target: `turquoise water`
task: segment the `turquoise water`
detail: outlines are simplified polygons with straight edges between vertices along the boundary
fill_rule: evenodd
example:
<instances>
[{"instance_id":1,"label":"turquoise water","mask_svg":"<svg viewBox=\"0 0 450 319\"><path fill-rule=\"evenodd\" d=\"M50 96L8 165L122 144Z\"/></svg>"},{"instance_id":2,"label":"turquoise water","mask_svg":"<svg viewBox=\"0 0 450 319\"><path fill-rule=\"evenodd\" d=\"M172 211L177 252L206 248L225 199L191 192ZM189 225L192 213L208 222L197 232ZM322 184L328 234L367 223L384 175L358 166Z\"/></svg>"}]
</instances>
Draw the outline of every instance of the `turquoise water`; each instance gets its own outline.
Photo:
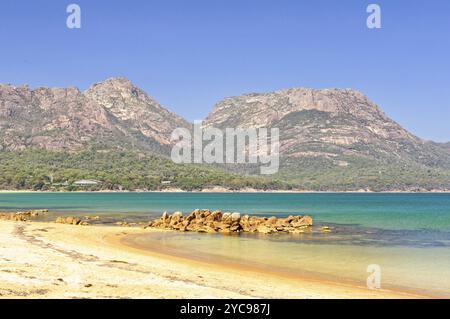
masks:
<instances>
[{"instance_id":1,"label":"turquoise water","mask_svg":"<svg viewBox=\"0 0 450 319\"><path fill-rule=\"evenodd\" d=\"M166 233L149 233L134 239L138 244L149 249L156 247L165 251L211 261L227 260L239 264L302 275L314 274L339 281L352 281L364 287L367 275L367 265L378 264L382 270L382 287L399 289L450 298L450 194L321 194L219 193L0 193L0 211L13 211L46 208L58 214L90 214L101 215L102 222L110 218L150 220L165 211L178 211L189 212L197 208L217 209L258 215L281 216L292 214L310 214L317 226L310 232L298 235L269 235L243 234L237 236L172 232ZM332 233L321 233L320 225L332 226Z\"/></svg>"},{"instance_id":2,"label":"turquoise water","mask_svg":"<svg viewBox=\"0 0 450 319\"><path fill-rule=\"evenodd\" d=\"M161 251L165 253L190 259L196 259L220 264L225 263L292 275L305 278L317 278L344 283L352 283L365 288L368 275L367 266L376 264L381 268L381 289L392 289L430 296L450 298L450 247L423 247L407 245L363 245L350 239L345 242L335 241L335 236L323 241L319 244L308 235L293 236L285 235L258 235L250 234L243 236L226 236L214 234L206 234L171 232L158 232L132 238L132 243L151 250Z\"/></svg>"},{"instance_id":3,"label":"turquoise water","mask_svg":"<svg viewBox=\"0 0 450 319\"><path fill-rule=\"evenodd\" d=\"M18 210L36 208L47 208L53 211L62 212L73 212L114 213L144 215L151 217L158 215L165 211L178 211L188 212L197 208L218 209L224 211L237 211L250 214L283 216L291 214L308 214L313 216L315 221L327 223L348 224L390 230L432 230L450 231L450 194L329 194L225 193L2 193L0 197L0 210Z\"/></svg>"}]
</instances>

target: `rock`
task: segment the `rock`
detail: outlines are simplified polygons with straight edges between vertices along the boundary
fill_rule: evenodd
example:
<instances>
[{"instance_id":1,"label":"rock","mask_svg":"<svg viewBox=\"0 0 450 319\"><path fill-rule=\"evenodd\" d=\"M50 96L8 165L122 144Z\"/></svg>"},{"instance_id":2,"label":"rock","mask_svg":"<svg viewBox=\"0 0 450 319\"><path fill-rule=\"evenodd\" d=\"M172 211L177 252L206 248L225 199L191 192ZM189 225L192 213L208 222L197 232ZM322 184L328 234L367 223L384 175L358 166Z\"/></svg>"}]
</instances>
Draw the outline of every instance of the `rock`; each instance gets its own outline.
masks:
<instances>
[{"instance_id":1,"label":"rock","mask_svg":"<svg viewBox=\"0 0 450 319\"><path fill-rule=\"evenodd\" d=\"M331 232L331 231L330 227L326 226L324 226L321 228L322 232Z\"/></svg>"},{"instance_id":2,"label":"rock","mask_svg":"<svg viewBox=\"0 0 450 319\"><path fill-rule=\"evenodd\" d=\"M295 220L295 217L291 215L289 216L286 218L285 217L285 222L289 223L294 220Z\"/></svg>"},{"instance_id":3,"label":"rock","mask_svg":"<svg viewBox=\"0 0 450 319\"><path fill-rule=\"evenodd\" d=\"M181 222L183 218L183 214L180 212L176 212L171 216L169 225L171 226L176 225Z\"/></svg>"},{"instance_id":4,"label":"rock","mask_svg":"<svg viewBox=\"0 0 450 319\"><path fill-rule=\"evenodd\" d=\"M231 232L230 228L223 228L225 229L220 229L219 232L222 233L231 233Z\"/></svg>"},{"instance_id":5,"label":"rock","mask_svg":"<svg viewBox=\"0 0 450 319\"><path fill-rule=\"evenodd\" d=\"M158 145L170 145L172 131L179 127L190 128L190 123L162 107L158 102L128 80L123 78L114 78L95 84L82 92L76 88L42 88L32 89L24 86L0 85L0 121L1 125L0 148L4 151L18 151L26 148L75 153L85 149L89 145L97 141L100 135L112 143L110 150L116 149L116 146L130 150L135 148L131 147L136 138L133 134L124 134L123 132L137 131L140 136L146 136L157 141ZM150 145L142 144L138 151L144 153L151 149ZM80 168L79 163L73 163L72 168ZM60 134L48 134L50 129ZM96 163L92 163L93 167L99 167ZM103 132L109 132L107 137ZM4 123L8 123L7 129Z\"/></svg>"},{"instance_id":6,"label":"rock","mask_svg":"<svg viewBox=\"0 0 450 319\"><path fill-rule=\"evenodd\" d=\"M256 230L256 228L251 226L250 219L249 215L243 215L240 220L240 224L242 228L242 231L247 232L252 232Z\"/></svg>"},{"instance_id":7,"label":"rock","mask_svg":"<svg viewBox=\"0 0 450 319\"><path fill-rule=\"evenodd\" d=\"M211 227L208 227L208 225L205 229L207 233L215 233L217 232L215 228Z\"/></svg>"},{"instance_id":8,"label":"rock","mask_svg":"<svg viewBox=\"0 0 450 319\"><path fill-rule=\"evenodd\" d=\"M116 224L114 225L125 227L130 227L130 224L128 222L124 221L119 221L114 223Z\"/></svg>"},{"instance_id":9,"label":"rock","mask_svg":"<svg viewBox=\"0 0 450 319\"><path fill-rule=\"evenodd\" d=\"M232 232L240 232L241 228L242 229L239 224L235 224L237 225L233 225L229 227L229 230Z\"/></svg>"},{"instance_id":10,"label":"rock","mask_svg":"<svg viewBox=\"0 0 450 319\"><path fill-rule=\"evenodd\" d=\"M231 229L229 224L226 224L222 222L215 222L214 225L215 225L214 227L220 231L227 230Z\"/></svg>"},{"instance_id":11,"label":"rock","mask_svg":"<svg viewBox=\"0 0 450 319\"><path fill-rule=\"evenodd\" d=\"M175 212L174 214L173 212L172 218L177 217L182 217L183 215L183 213L181 212Z\"/></svg>"},{"instance_id":12,"label":"rock","mask_svg":"<svg viewBox=\"0 0 450 319\"><path fill-rule=\"evenodd\" d=\"M31 211L12 213L0 213L0 220L23 221L26 221L35 217L37 217L48 212L48 210L31 210Z\"/></svg>"},{"instance_id":13,"label":"rock","mask_svg":"<svg viewBox=\"0 0 450 319\"><path fill-rule=\"evenodd\" d=\"M234 213L232 213L231 216L232 221L239 221L241 217L241 214L236 212Z\"/></svg>"},{"instance_id":14,"label":"rock","mask_svg":"<svg viewBox=\"0 0 450 319\"><path fill-rule=\"evenodd\" d=\"M207 222L208 221L220 221L222 218L222 212L220 211L215 211L213 212L209 215L206 217Z\"/></svg>"},{"instance_id":15,"label":"rock","mask_svg":"<svg viewBox=\"0 0 450 319\"><path fill-rule=\"evenodd\" d=\"M188 221L189 222L195 219L196 217L194 213L192 213L188 215L185 219L185 221Z\"/></svg>"},{"instance_id":16,"label":"rock","mask_svg":"<svg viewBox=\"0 0 450 319\"><path fill-rule=\"evenodd\" d=\"M269 218L245 215L243 217L239 212L229 213L230 212L223 213L220 211L211 211L203 209L196 209L185 217L181 212L176 212L171 215L165 212L160 219L149 222L146 227L184 231L212 233L221 232L221 233L248 232L258 232L267 234L280 232L291 233L300 233L302 229L312 225L312 218L308 216L290 216L287 218L278 218L274 216Z\"/></svg>"},{"instance_id":17,"label":"rock","mask_svg":"<svg viewBox=\"0 0 450 319\"><path fill-rule=\"evenodd\" d=\"M257 230L257 232L265 234L269 234L273 233L273 230L270 228L264 225L259 225L261 226L258 226L256 230Z\"/></svg>"},{"instance_id":18,"label":"rock","mask_svg":"<svg viewBox=\"0 0 450 319\"><path fill-rule=\"evenodd\" d=\"M313 222L311 217L309 216L302 216L301 218L296 221L292 222L291 224L292 226L297 228L302 227L309 227L313 225Z\"/></svg>"},{"instance_id":19,"label":"rock","mask_svg":"<svg viewBox=\"0 0 450 319\"><path fill-rule=\"evenodd\" d=\"M100 217L98 216L85 216L84 218L87 220L100 220Z\"/></svg>"},{"instance_id":20,"label":"rock","mask_svg":"<svg viewBox=\"0 0 450 319\"><path fill-rule=\"evenodd\" d=\"M55 222L58 223L64 224L65 222L65 218L60 216L58 217L57 218Z\"/></svg>"},{"instance_id":21,"label":"rock","mask_svg":"<svg viewBox=\"0 0 450 319\"><path fill-rule=\"evenodd\" d=\"M72 225L81 225L85 226L89 225L89 222L85 220L81 220L80 218L68 216L68 217L59 216L58 218L57 216L55 223L65 224Z\"/></svg>"}]
</instances>

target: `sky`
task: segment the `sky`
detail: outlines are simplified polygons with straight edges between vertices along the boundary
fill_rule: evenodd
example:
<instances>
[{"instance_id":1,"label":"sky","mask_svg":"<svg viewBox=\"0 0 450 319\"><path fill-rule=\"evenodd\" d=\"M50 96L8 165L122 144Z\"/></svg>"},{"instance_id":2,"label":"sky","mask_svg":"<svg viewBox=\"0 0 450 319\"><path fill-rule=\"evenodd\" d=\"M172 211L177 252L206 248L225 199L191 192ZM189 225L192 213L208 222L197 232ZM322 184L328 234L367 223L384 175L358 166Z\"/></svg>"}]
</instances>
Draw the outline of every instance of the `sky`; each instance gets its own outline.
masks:
<instances>
[{"instance_id":1,"label":"sky","mask_svg":"<svg viewBox=\"0 0 450 319\"><path fill-rule=\"evenodd\" d=\"M413 133L423 138L441 142L450 141L450 0L421 1L417 0L341 0L141 0L70 0L38 0L34 1L2 0L0 4L0 82L17 85L66 87L75 86L83 90L92 84L116 76L125 76L166 107L191 121L205 118L214 105L225 97L254 92L267 92L296 87L329 88L352 88L363 92L392 118ZM366 6L375 2L381 6L381 29L368 29ZM73 2L81 7L81 29L68 29L66 8Z\"/></svg>"}]
</instances>

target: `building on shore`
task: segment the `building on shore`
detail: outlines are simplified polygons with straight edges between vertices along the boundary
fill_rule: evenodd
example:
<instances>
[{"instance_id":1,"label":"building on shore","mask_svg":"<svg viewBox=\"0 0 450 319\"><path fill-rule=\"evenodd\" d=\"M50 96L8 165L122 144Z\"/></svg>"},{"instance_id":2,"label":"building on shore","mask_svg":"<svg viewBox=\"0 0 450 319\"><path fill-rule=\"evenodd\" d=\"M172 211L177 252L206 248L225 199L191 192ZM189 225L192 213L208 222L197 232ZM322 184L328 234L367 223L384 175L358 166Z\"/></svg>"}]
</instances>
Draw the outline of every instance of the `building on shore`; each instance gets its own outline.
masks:
<instances>
[{"instance_id":1,"label":"building on shore","mask_svg":"<svg viewBox=\"0 0 450 319\"><path fill-rule=\"evenodd\" d=\"M101 182L96 180L78 180L73 183L74 186L84 187L91 186L97 186L101 184Z\"/></svg>"}]
</instances>

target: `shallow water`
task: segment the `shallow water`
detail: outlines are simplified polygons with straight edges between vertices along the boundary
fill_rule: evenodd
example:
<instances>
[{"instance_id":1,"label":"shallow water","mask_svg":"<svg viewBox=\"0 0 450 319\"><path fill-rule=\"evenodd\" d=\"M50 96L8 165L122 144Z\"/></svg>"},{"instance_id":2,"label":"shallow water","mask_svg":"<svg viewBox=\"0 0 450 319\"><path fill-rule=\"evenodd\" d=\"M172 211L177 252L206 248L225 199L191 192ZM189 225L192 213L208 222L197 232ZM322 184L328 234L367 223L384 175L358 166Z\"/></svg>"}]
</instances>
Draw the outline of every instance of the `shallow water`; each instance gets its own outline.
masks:
<instances>
[{"instance_id":1,"label":"shallow water","mask_svg":"<svg viewBox=\"0 0 450 319\"><path fill-rule=\"evenodd\" d=\"M140 243L152 247L158 247L174 253L188 252L191 257L220 261L229 261L299 275L313 274L321 277L365 285L368 264L378 264L381 268L382 288L398 287L438 296L450 297L450 194L308 194L230 193L2 193L0 197L0 210L16 210L46 208L59 214L102 214L102 220L107 222L125 218L129 220L148 220L160 215L164 211L179 211L188 212L197 208L219 209L223 211L237 211L251 214L285 216L291 214L309 214L314 217L315 224L331 226L331 234L320 233L320 227L314 228L312 232L301 235L264 235L244 234L237 236L174 233L152 234L139 238Z\"/></svg>"},{"instance_id":2,"label":"shallow water","mask_svg":"<svg viewBox=\"0 0 450 319\"><path fill-rule=\"evenodd\" d=\"M438 297L450 297L450 251L448 247L425 248L397 246L372 246L347 243L343 244L325 240L318 244L311 240L289 235L265 235L225 236L212 234L190 234L170 232L149 234L133 238L134 242L151 250L161 250L173 255L217 263L242 266L301 277L309 277L351 283L361 286L365 286L368 275L367 266L375 264L381 267L381 288L390 289L399 289L404 291Z\"/></svg>"},{"instance_id":3,"label":"shallow water","mask_svg":"<svg viewBox=\"0 0 450 319\"><path fill-rule=\"evenodd\" d=\"M413 230L419 229L442 230L450 231L450 194L377 194L329 193L325 194L259 193L0 193L0 210L16 210L36 208L47 208L53 211L62 212L86 212L99 214L104 213L110 213L145 215L149 217L159 215L164 211L178 211L188 212L197 208L218 209L224 211L237 211L250 214L283 216L291 214L310 214L317 221L356 225L386 229Z\"/></svg>"}]
</instances>

